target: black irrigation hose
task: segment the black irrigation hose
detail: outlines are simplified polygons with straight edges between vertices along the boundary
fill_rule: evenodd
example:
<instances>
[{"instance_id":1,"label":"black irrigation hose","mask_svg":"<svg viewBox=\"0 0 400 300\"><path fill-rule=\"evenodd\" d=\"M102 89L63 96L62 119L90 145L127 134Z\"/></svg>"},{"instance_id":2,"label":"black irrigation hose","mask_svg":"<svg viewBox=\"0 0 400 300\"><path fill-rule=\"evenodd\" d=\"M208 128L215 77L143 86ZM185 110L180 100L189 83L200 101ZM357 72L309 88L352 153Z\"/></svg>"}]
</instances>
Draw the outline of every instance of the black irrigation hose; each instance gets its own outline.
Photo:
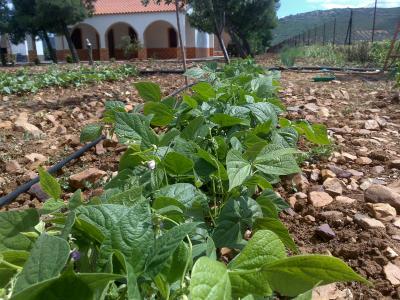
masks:
<instances>
[{"instance_id":1,"label":"black irrigation hose","mask_svg":"<svg viewBox=\"0 0 400 300\"><path fill-rule=\"evenodd\" d=\"M105 139L105 136L101 136L96 140L88 144L87 144L77 151L47 170L50 173L55 173L63 168L67 164L73 160L78 158L90 149L95 146L100 142ZM0 198L0 208L11 203L21 194L26 192L35 184L39 182L39 176L20 186L15 190L7 195Z\"/></svg>"},{"instance_id":2,"label":"black irrigation hose","mask_svg":"<svg viewBox=\"0 0 400 300\"><path fill-rule=\"evenodd\" d=\"M346 72L350 73L363 74L379 74L383 72L383 70L375 68L352 68L338 67L320 66L322 67L306 66L302 67L298 66L300 67L274 67L268 68L268 70L275 71L319 71L321 72L326 70L327 71Z\"/></svg>"},{"instance_id":3,"label":"black irrigation hose","mask_svg":"<svg viewBox=\"0 0 400 300\"><path fill-rule=\"evenodd\" d=\"M49 174L55 173L63 168L67 164L73 160L78 158L86 152L95 146L100 142L106 138L105 136L101 136L96 140L84 146L80 149L68 157L58 163L52 167L48 169ZM36 177L30 181L20 186L15 190L7 195L0 198L0 208L11 203L21 194L26 192L35 184L39 182L40 178ZM196 84L198 82L195 82L178 89L167 97L173 97L184 91L189 88Z\"/></svg>"}]
</instances>

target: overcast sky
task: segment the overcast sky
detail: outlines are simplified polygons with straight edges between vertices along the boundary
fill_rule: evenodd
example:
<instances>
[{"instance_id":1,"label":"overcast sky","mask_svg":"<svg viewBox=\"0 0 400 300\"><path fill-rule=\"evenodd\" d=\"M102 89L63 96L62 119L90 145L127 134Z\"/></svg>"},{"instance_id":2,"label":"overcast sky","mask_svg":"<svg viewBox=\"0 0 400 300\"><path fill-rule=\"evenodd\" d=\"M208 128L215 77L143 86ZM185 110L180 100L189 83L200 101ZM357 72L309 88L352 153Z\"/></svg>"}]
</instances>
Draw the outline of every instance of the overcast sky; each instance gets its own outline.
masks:
<instances>
[{"instance_id":1,"label":"overcast sky","mask_svg":"<svg viewBox=\"0 0 400 300\"><path fill-rule=\"evenodd\" d=\"M342 8L353 7L373 7L375 0L280 0L281 4L281 7L278 12L279 17L283 17L289 15L304 12L322 9ZM378 7L400 7L400 0L378 0Z\"/></svg>"}]
</instances>

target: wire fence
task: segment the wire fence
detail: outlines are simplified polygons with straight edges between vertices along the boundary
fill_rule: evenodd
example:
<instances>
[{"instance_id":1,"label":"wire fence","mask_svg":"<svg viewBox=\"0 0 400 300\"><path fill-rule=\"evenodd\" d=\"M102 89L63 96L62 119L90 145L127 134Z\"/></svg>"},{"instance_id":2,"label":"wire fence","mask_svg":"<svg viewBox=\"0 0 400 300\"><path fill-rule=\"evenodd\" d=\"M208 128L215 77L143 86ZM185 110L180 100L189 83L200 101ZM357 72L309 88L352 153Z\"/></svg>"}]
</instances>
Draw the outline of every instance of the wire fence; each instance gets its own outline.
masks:
<instances>
[{"instance_id":1,"label":"wire fence","mask_svg":"<svg viewBox=\"0 0 400 300\"><path fill-rule=\"evenodd\" d=\"M342 9L339 14L337 10L330 10L328 14L319 17L315 15L307 21L302 20L307 24L297 31L292 29L290 30L291 34L285 39L274 45L273 48L281 48L287 46L297 46L318 44L349 45L362 41L367 41L371 42L388 40L392 40L398 23L400 22L400 7L393 6L400 6L399 0L372 0L367 6L346 9L344 14Z\"/></svg>"}]
</instances>

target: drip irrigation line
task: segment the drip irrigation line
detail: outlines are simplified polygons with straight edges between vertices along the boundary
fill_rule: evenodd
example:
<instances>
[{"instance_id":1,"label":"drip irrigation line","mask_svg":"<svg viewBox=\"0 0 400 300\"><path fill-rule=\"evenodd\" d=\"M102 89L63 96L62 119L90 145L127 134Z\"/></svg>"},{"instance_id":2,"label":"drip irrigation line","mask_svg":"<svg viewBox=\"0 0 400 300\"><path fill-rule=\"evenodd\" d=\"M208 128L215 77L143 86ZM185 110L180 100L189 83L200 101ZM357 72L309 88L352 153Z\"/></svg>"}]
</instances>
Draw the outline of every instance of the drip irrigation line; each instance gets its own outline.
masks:
<instances>
[{"instance_id":1,"label":"drip irrigation line","mask_svg":"<svg viewBox=\"0 0 400 300\"><path fill-rule=\"evenodd\" d=\"M321 67L305 66L303 67L274 67L268 68L268 70L273 71L316 71L321 72L328 71L343 72L357 74L379 74L383 72L381 69L373 68L357 68L335 67Z\"/></svg>"},{"instance_id":2,"label":"drip irrigation line","mask_svg":"<svg viewBox=\"0 0 400 300\"><path fill-rule=\"evenodd\" d=\"M60 170L66 165L73 160L78 158L102 141L107 138L104 135L94 141L87 144L77 151L71 155L61 161L47 170L50 174L54 174ZM11 203L20 195L27 192L34 185L40 181L39 175L37 177L24 184L20 186L12 192L0 198L0 208L1 208ZM196 84L198 82L194 82L176 90L166 98L175 96Z\"/></svg>"}]
</instances>

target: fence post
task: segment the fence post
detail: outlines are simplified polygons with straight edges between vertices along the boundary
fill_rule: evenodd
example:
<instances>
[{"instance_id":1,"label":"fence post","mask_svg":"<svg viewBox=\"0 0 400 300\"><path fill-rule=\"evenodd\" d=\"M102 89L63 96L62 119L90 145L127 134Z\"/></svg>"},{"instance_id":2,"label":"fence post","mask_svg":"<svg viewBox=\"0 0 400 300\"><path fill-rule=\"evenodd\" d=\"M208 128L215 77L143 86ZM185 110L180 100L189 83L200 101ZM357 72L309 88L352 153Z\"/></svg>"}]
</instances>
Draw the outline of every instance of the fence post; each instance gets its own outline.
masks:
<instances>
[{"instance_id":1,"label":"fence post","mask_svg":"<svg viewBox=\"0 0 400 300\"><path fill-rule=\"evenodd\" d=\"M375 30L376 22L377 6L377 0L375 0L374 14L373 19L372 35L372 40L371 38L372 43L374 42Z\"/></svg>"},{"instance_id":2,"label":"fence post","mask_svg":"<svg viewBox=\"0 0 400 300\"><path fill-rule=\"evenodd\" d=\"M336 38L336 23L337 21L335 17L334 21L333 32L333 46L335 46Z\"/></svg>"},{"instance_id":3,"label":"fence post","mask_svg":"<svg viewBox=\"0 0 400 300\"><path fill-rule=\"evenodd\" d=\"M324 23L323 28L323 45L325 45L326 41L326 23Z\"/></svg>"}]
</instances>

